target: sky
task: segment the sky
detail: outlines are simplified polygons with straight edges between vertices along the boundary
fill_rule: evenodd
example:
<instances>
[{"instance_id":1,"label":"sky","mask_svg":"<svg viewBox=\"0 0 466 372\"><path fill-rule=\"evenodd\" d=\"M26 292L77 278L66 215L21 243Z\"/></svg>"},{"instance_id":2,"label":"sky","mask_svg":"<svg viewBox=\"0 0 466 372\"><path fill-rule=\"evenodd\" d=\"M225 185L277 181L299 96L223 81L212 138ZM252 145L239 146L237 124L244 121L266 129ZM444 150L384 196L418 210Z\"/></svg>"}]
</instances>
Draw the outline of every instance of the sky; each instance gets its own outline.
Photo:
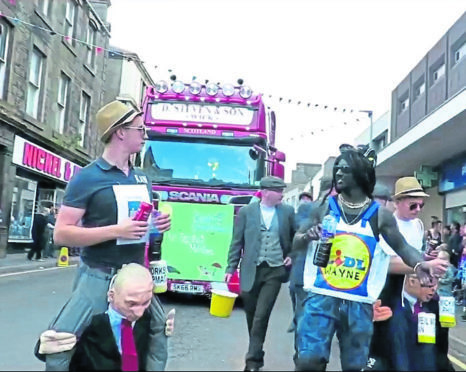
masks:
<instances>
[{"instance_id":1,"label":"sky","mask_svg":"<svg viewBox=\"0 0 466 372\"><path fill-rule=\"evenodd\" d=\"M338 145L342 143L355 143L355 137L371 124L368 115L360 111L371 110L375 120L390 109L392 91L407 75L466 10L466 2L461 0L193 0L111 0L108 17L111 27L111 45L137 53L154 80L168 79L173 73L183 82L190 82L194 75L200 81L207 80L223 83L235 83L239 77L256 92L263 93L264 100L277 114L277 147L287 154L285 181L290 182L291 170L295 169L297 162L320 163L337 154Z\"/></svg>"}]
</instances>

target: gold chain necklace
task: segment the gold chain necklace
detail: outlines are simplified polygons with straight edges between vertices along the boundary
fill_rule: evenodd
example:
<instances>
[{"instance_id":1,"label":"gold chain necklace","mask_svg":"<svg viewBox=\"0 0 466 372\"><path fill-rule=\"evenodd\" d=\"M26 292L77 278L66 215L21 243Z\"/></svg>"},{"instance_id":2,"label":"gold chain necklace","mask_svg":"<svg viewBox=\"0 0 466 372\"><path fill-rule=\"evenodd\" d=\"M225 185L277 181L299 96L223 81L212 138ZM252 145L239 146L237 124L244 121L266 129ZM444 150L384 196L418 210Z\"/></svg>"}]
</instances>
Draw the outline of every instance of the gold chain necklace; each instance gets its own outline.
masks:
<instances>
[{"instance_id":1,"label":"gold chain necklace","mask_svg":"<svg viewBox=\"0 0 466 372\"><path fill-rule=\"evenodd\" d=\"M338 194L338 199L340 203L345 205L346 206L351 209L356 209L364 207L370 200L366 195L366 197L364 201L359 203L352 203L344 199L344 197L340 194Z\"/></svg>"},{"instance_id":2,"label":"gold chain necklace","mask_svg":"<svg viewBox=\"0 0 466 372\"><path fill-rule=\"evenodd\" d=\"M348 219L345 213L343 205L339 201L339 205L342 212L342 214L346 223L349 225L351 225L361 216L362 212L366 210L367 209L363 208L364 206L364 205L361 207L359 212L356 216L355 218L354 218L350 221L348 221ZM352 208L355 209L357 208Z\"/></svg>"}]
</instances>

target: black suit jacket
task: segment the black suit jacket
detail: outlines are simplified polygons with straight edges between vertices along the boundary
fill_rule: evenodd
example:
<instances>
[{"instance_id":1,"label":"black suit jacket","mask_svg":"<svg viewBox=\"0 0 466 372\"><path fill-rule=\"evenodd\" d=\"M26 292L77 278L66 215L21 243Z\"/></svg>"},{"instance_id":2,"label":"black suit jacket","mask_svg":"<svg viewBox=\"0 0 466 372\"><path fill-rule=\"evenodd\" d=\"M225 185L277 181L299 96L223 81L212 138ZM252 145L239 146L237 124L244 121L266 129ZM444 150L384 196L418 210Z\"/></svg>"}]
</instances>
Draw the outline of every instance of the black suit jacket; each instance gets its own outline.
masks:
<instances>
[{"instance_id":1,"label":"black suit jacket","mask_svg":"<svg viewBox=\"0 0 466 372\"><path fill-rule=\"evenodd\" d=\"M69 368L70 371L99 370L106 370L121 371L121 356L112 331L108 315L103 313L93 317L89 326L85 330L75 346L75 352L71 360ZM142 317L136 322L133 331L138 357L140 371L145 371L146 359L148 347L150 324L150 317L147 310Z\"/></svg>"},{"instance_id":2,"label":"black suit jacket","mask_svg":"<svg viewBox=\"0 0 466 372\"><path fill-rule=\"evenodd\" d=\"M419 343L417 340L417 318L414 318L411 309L406 300L403 308L400 298L393 311L393 315L388 321L388 334L386 335L385 342L389 349L391 366L395 370L401 371L405 370L414 371L452 371L453 369L447 357L448 351L448 328L442 328L439 322L439 304L435 299L423 304L423 312L436 314L436 344Z\"/></svg>"}]
</instances>

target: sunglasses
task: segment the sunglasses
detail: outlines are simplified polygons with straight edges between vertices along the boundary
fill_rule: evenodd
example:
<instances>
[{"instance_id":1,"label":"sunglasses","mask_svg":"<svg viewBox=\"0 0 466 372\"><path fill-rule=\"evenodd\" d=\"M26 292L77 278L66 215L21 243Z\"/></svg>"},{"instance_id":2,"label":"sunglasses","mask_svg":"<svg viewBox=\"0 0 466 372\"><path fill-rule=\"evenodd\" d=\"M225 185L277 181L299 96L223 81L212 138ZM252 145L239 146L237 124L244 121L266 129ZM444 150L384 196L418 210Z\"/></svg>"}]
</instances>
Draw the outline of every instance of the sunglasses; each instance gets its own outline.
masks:
<instances>
[{"instance_id":1,"label":"sunglasses","mask_svg":"<svg viewBox=\"0 0 466 372\"><path fill-rule=\"evenodd\" d=\"M424 207L424 203L413 203L409 205L409 210L412 211L413 211L419 207L419 209L422 209Z\"/></svg>"},{"instance_id":2,"label":"sunglasses","mask_svg":"<svg viewBox=\"0 0 466 372\"><path fill-rule=\"evenodd\" d=\"M339 171L340 171L345 174L350 174L352 172L351 167L347 166L336 166L334 167L335 173Z\"/></svg>"},{"instance_id":3,"label":"sunglasses","mask_svg":"<svg viewBox=\"0 0 466 372\"><path fill-rule=\"evenodd\" d=\"M130 126L126 126L128 127L124 127L124 129L134 129L139 131L140 133L145 134L147 133L147 131L146 127Z\"/></svg>"}]
</instances>

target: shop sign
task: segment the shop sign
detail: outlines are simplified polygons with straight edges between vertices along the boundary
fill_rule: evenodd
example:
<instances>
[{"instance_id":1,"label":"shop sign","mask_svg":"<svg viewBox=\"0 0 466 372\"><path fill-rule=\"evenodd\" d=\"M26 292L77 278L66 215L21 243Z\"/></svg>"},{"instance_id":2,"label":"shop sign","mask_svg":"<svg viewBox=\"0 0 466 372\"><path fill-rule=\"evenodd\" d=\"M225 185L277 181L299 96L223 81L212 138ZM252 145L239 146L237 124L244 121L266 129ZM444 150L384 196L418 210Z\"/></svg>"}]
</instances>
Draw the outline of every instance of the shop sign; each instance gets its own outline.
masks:
<instances>
[{"instance_id":1,"label":"shop sign","mask_svg":"<svg viewBox=\"0 0 466 372\"><path fill-rule=\"evenodd\" d=\"M444 164L443 163L441 177L439 185L439 191L443 192L456 190L464 188L466 185L466 158L463 158L452 160Z\"/></svg>"},{"instance_id":2,"label":"shop sign","mask_svg":"<svg viewBox=\"0 0 466 372\"><path fill-rule=\"evenodd\" d=\"M15 164L35 172L67 183L81 168L81 167L72 162L45 149L19 136L15 136L13 155L12 162Z\"/></svg>"},{"instance_id":3,"label":"shop sign","mask_svg":"<svg viewBox=\"0 0 466 372\"><path fill-rule=\"evenodd\" d=\"M420 183L422 187L430 188L436 185L437 183L438 177L438 173L434 171L432 167L424 165L419 166L419 170L414 172L414 175Z\"/></svg>"}]
</instances>

